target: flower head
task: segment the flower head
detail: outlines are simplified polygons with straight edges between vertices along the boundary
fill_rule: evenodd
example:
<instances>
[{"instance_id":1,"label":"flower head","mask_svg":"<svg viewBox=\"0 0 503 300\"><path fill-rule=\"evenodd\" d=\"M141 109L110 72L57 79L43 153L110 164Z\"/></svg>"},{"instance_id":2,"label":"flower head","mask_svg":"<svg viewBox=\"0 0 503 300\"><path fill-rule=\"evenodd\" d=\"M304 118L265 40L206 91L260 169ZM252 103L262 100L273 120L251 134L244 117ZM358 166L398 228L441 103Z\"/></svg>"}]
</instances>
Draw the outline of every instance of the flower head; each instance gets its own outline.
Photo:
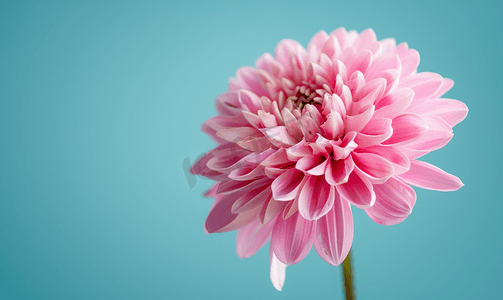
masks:
<instances>
[{"instance_id":1,"label":"flower head","mask_svg":"<svg viewBox=\"0 0 503 300\"><path fill-rule=\"evenodd\" d=\"M230 82L228 91L217 97L216 106L219 114L204 123L203 130L217 141L218 146L196 162L191 171L217 181L206 194L216 199L205 223L205 230L209 233L237 230L237 254L243 258L251 256L270 239L271 279L275 287L282 290L286 266L298 263L307 255L313 245L320 256L330 264L338 265L345 259L351 247L353 235L352 205L365 211L371 219L380 224L391 225L402 222L411 212L417 197L411 186L443 191L457 190L463 185L459 179L434 166L416 159L447 144L453 136L452 127L464 119L469 110L461 101L439 98L453 86L453 81L429 72L416 73L420 55L405 43L397 46L394 39L377 40L372 28L359 33L340 28L329 34L321 30L312 39L306 49L294 40L283 40L277 45L274 56L265 53L256 62L256 68L242 66Z\"/></svg>"}]
</instances>

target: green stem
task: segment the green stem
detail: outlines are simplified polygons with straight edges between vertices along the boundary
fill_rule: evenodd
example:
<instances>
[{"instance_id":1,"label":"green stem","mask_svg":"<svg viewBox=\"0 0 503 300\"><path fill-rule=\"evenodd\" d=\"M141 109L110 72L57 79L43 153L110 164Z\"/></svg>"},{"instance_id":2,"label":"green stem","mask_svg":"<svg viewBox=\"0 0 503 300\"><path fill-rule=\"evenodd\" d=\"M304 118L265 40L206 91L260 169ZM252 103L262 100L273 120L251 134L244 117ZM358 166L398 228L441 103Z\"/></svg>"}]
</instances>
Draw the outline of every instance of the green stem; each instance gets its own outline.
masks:
<instances>
[{"instance_id":1,"label":"green stem","mask_svg":"<svg viewBox=\"0 0 503 300\"><path fill-rule=\"evenodd\" d=\"M345 259L342 264L343 279L345 299L348 300L356 300L355 289L354 285L352 272L351 257L351 251L350 251Z\"/></svg>"}]
</instances>

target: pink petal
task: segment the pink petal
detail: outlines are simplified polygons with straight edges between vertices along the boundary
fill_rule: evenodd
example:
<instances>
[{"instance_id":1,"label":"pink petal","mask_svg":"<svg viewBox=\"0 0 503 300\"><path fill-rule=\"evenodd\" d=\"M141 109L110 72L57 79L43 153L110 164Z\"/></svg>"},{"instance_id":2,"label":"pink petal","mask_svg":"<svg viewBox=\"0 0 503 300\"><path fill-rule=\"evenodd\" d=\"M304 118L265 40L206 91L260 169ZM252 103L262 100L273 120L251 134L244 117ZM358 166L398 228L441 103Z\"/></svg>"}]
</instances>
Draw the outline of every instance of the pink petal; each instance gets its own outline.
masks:
<instances>
[{"instance_id":1,"label":"pink petal","mask_svg":"<svg viewBox=\"0 0 503 300\"><path fill-rule=\"evenodd\" d=\"M290 64L292 56L297 55L301 56L305 56L306 51L297 41L288 39L283 39L285 40L280 41L275 50L275 59L287 70L291 70L291 64Z\"/></svg>"},{"instance_id":2,"label":"pink petal","mask_svg":"<svg viewBox=\"0 0 503 300\"><path fill-rule=\"evenodd\" d=\"M286 151L284 148L280 148L266 158L261 162L260 161L260 165L265 167L272 166L278 167L286 165L291 163L287 156Z\"/></svg>"},{"instance_id":3,"label":"pink petal","mask_svg":"<svg viewBox=\"0 0 503 300\"><path fill-rule=\"evenodd\" d=\"M401 61L402 69L401 74L402 78L406 77L411 74L416 70L418 66L420 61L420 57L418 52L416 50L412 49L408 49L408 47L407 43L401 43L401 44L397 46L396 50L399 56Z\"/></svg>"},{"instance_id":4,"label":"pink petal","mask_svg":"<svg viewBox=\"0 0 503 300\"><path fill-rule=\"evenodd\" d=\"M276 201L271 197L267 199L258 213L258 220L263 224L265 224L269 222L275 218L279 213L283 211L288 202L282 201Z\"/></svg>"},{"instance_id":5,"label":"pink petal","mask_svg":"<svg viewBox=\"0 0 503 300\"><path fill-rule=\"evenodd\" d=\"M352 155L353 160L356 166L367 175L368 178L374 183L381 183L385 181L393 175L394 169L392 163L387 160L379 155L371 153L361 153L353 152Z\"/></svg>"},{"instance_id":6,"label":"pink petal","mask_svg":"<svg viewBox=\"0 0 503 300\"><path fill-rule=\"evenodd\" d=\"M407 183L421 188L442 191L456 191L464 185L459 178L444 171L439 168L425 162L419 161L412 161L410 170L398 177Z\"/></svg>"},{"instance_id":7,"label":"pink petal","mask_svg":"<svg viewBox=\"0 0 503 300\"><path fill-rule=\"evenodd\" d=\"M296 138L301 138L302 136L302 131L299 129L297 120L293 114L287 108L283 108L282 113L283 120L288 133L292 136Z\"/></svg>"},{"instance_id":8,"label":"pink petal","mask_svg":"<svg viewBox=\"0 0 503 300\"><path fill-rule=\"evenodd\" d=\"M262 225L259 221L255 221L247 225L238 229L236 239L236 249L237 255L241 258L247 258L253 255L269 240L274 223L275 222L270 222L266 224Z\"/></svg>"},{"instance_id":9,"label":"pink petal","mask_svg":"<svg viewBox=\"0 0 503 300\"><path fill-rule=\"evenodd\" d=\"M392 120L382 118L384 119L371 119L364 129L356 135L355 141L358 146L363 148L368 147L379 144L392 136L393 132L392 124Z\"/></svg>"},{"instance_id":10,"label":"pink petal","mask_svg":"<svg viewBox=\"0 0 503 300\"><path fill-rule=\"evenodd\" d=\"M273 147L273 145L266 136L248 136L237 142L237 145L246 150L256 152L261 152Z\"/></svg>"},{"instance_id":11,"label":"pink petal","mask_svg":"<svg viewBox=\"0 0 503 300\"><path fill-rule=\"evenodd\" d=\"M326 261L331 264L336 266L342 263L351 249L353 238L353 220L350 206L348 202L344 200L336 193L335 202L332 209L324 216L317 220L316 238L314 242L314 246L318 254Z\"/></svg>"},{"instance_id":12,"label":"pink petal","mask_svg":"<svg viewBox=\"0 0 503 300\"><path fill-rule=\"evenodd\" d=\"M223 129L217 132L217 136L227 141L234 143L236 143L241 140L248 137L257 135L257 133L260 134L255 128L251 127L235 127L237 128L233 128Z\"/></svg>"},{"instance_id":13,"label":"pink petal","mask_svg":"<svg viewBox=\"0 0 503 300\"><path fill-rule=\"evenodd\" d=\"M329 36L336 36L342 49L347 48L345 47L349 46L350 40L348 36L348 34L345 28L342 27L338 28L329 34Z\"/></svg>"},{"instance_id":14,"label":"pink petal","mask_svg":"<svg viewBox=\"0 0 503 300\"><path fill-rule=\"evenodd\" d=\"M410 114L406 114L395 118L392 123L393 130L393 134L390 138L383 142L383 144L388 145L401 145L406 144L418 139L427 132L428 126L425 120L420 117L416 115Z\"/></svg>"},{"instance_id":15,"label":"pink petal","mask_svg":"<svg viewBox=\"0 0 503 300\"><path fill-rule=\"evenodd\" d=\"M393 164L393 170L394 168L393 174L396 175L402 174L410 169L410 161L408 157L397 147L391 146L387 146L375 145L375 146L359 149L358 152L373 153L378 155L387 160Z\"/></svg>"},{"instance_id":16,"label":"pink petal","mask_svg":"<svg viewBox=\"0 0 503 300\"><path fill-rule=\"evenodd\" d=\"M307 176L307 179L301 190L299 195L298 206L299 212L301 216L308 220L317 220L328 212L333 207L335 196L335 188L326 182L323 176Z\"/></svg>"},{"instance_id":17,"label":"pink petal","mask_svg":"<svg viewBox=\"0 0 503 300\"><path fill-rule=\"evenodd\" d=\"M232 206L235 201L234 195L226 195L219 199L215 204L210 211L205 223L205 229L207 233L224 232L232 231L244 226L255 220L259 209L259 207L241 214L236 214L232 213Z\"/></svg>"},{"instance_id":18,"label":"pink petal","mask_svg":"<svg viewBox=\"0 0 503 300\"><path fill-rule=\"evenodd\" d=\"M406 78L401 80L400 87L405 87L410 88L414 91L415 95L410 107L409 108L409 112L412 106L413 107L419 104L432 97L440 88L443 82L443 78L439 74L427 72L423 72L421 73L415 74Z\"/></svg>"},{"instance_id":19,"label":"pink petal","mask_svg":"<svg viewBox=\"0 0 503 300\"><path fill-rule=\"evenodd\" d=\"M287 219L277 218L275 222L271 239L271 246L278 259L285 264L290 265L300 262L308 253L313 245L316 222L307 220L302 217L299 212L297 212Z\"/></svg>"},{"instance_id":20,"label":"pink petal","mask_svg":"<svg viewBox=\"0 0 503 300\"><path fill-rule=\"evenodd\" d=\"M294 137L289 134L285 126L276 126L278 127L273 127L261 129L260 130L269 140L274 146L279 147L286 147L291 146L297 143L297 142Z\"/></svg>"},{"instance_id":21,"label":"pink petal","mask_svg":"<svg viewBox=\"0 0 503 300\"><path fill-rule=\"evenodd\" d=\"M341 53L342 51L338 41L336 37L334 36L329 36L328 40L324 44L322 49L322 53L326 54L329 58L333 58L338 57Z\"/></svg>"},{"instance_id":22,"label":"pink petal","mask_svg":"<svg viewBox=\"0 0 503 300\"><path fill-rule=\"evenodd\" d=\"M263 168L249 163L243 163L242 167L236 169L231 172L228 176L230 179L240 181L244 181L256 179L260 177L263 177L264 173Z\"/></svg>"},{"instance_id":23,"label":"pink petal","mask_svg":"<svg viewBox=\"0 0 503 300\"><path fill-rule=\"evenodd\" d=\"M429 129L421 138L413 142L406 145L405 147L409 149L419 150L428 152L439 149L446 145L452 138L453 134L449 125L443 120L438 117L434 116L422 116L428 122Z\"/></svg>"},{"instance_id":24,"label":"pink petal","mask_svg":"<svg viewBox=\"0 0 503 300\"><path fill-rule=\"evenodd\" d=\"M293 200L297 194L301 183L304 177L304 173L296 169L290 169L282 174L273 181L271 186L273 193L273 197L275 200L284 201Z\"/></svg>"},{"instance_id":25,"label":"pink petal","mask_svg":"<svg viewBox=\"0 0 503 300\"><path fill-rule=\"evenodd\" d=\"M329 37L328 37L327 33L323 30L322 30L318 32L317 32L310 41L308 45L307 49L312 48L310 47L315 46L318 50L322 49L323 46Z\"/></svg>"},{"instance_id":26,"label":"pink petal","mask_svg":"<svg viewBox=\"0 0 503 300\"><path fill-rule=\"evenodd\" d=\"M376 196L375 195L372 184L366 176L356 169L349 176L348 182L336 186L337 190L342 197L347 201L356 206L360 208L366 208L370 207L374 204Z\"/></svg>"},{"instance_id":27,"label":"pink petal","mask_svg":"<svg viewBox=\"0 0 503 300\"><path fill-rule=\"evenodd\" d=\"M327 117L327 121L320 126L323 130L325 138L326 137L329 139L337 139L344 131L344 123L342 119L340 114L336 111L335 110L331 110L331 111Z\"/></svg>"},{"instance_id":28,"label":"pink petal","mask_svg":"<svg viewBox=\"0 0 503 300\"><path fill-rule=\"evenodd\" d=\"M468 112L467 106L462 102L457 100L449 99L433 99L423 103L423 104L414 109L414 113L422 115L422 114L435 115L441 118L447 122L451 128L455 126L465 118Z\"/></svg>"},{"instance_id":29,"label":"pink petal","mask_svg":"<svg viewBox=\"0 0 503 300\"><path fill-rule=\"evenodd\" d=\"M385 97L377 104L375 113L374 114L374 118L386 118L393 119L398 116L404 113L407 108L410 104L414 96L414 92L410 89L406 88L402 88L392 93Z\"/></svg>"},{"instance_id":30,"label":"pink petal","mask_svg":"<svg viewBox=\"0 0 503 300\"><path fill-rule=\"evenodd\" d=\"M439 98L442 96L454 86L454 82L453 80L448 78L444 78L441 88L431 97L432 99Z\"/></svg>"},{"instance_id":31,"label":"pink petal","mask_svg":"<svg viewBox=\"0 0 503 300\"><path fill-rule=\"evenodd\" d=\"M262 110L258 110L257 114L261 121L264 127L274 127L278 126L278 124L275 116L274 115L269 113Z\"/></svg>"},{"instance_id":32,"label":"pink petal","mask_svg":"<svg viewBox=\"0 0 503 300\"><path fill-rule=\"evenodd\" d=\"M372 104L367 110L359 114L351 116L347 116L346 121L346 131L352 131L359 132L365 127L372 117L374 113L374 107Z\"/></svg>"},{"instance_id":33,"label":"pink petal","mask_svg":"<svg viewBox=\"0 0 503 300\"><path fill-rule=\"evenodd\" d=\"M243 213L252 209L260 205L265 203L267 199L271 198L271 190L269 186L265 186L258 188L242 194L234 203L231 209L233 213Z\"/></svg>"},{"instance_id":34,"label":"pink petal","mask_svg":"<svg viewBox=\"0 0 503 300\"><path fill-rule=\"evenodd\" d=\"M327 166L325 173L325 180L331 185L338 185L348 182L349 176L352 172L354 168L354 164L350 156L348 158L341 160L329 160L329 164Z\"/></svg>"},{"instance_id":35,"label":"pink petal","mask_svg":"<svg viewBox=\"0 0 503 300\"><path fill-rule=\"evenodd\" d=\"M300 142L286 150L286 154L289 160L294 161L296 161L305 156L307 156L313 154L313 150L305 140L301 140Z\"/></svg>"},{"instance_id":36,"label":"pink petal","mask_svg":"<svg viewBox=\"0 0 503 300\"><path fill-rule=\"evenodd\" d=\"M244 109L256 114L259 109L261 109L261 101L259 96L251 91L242 89L243 90L239 90L238 94L240 106Z\"/></svg>"},{"instance_id":37,"label":"pink petal","mask_svg":"<svg viewBox=\"0 0 503 300\"><path fill-rule=\"evenodd\" d=\"M253 180L245 181L240 181L228 180L220 183L217 189L217 194L222 195L231 194L237 192L246 192L260 187L266 185L270 184L270 179L266 177L261 178Z\"/></svg>"},{"instance_id":38,"label":"pink petal","mask_svg":"<svg viewBox=\"0 0 503 300\"><path fill-rule=\"evenodd\" d=\"M363 74L365 74L372 60L372 52L368 50L363 50L358 52L353 56L352 56L350 61L345 60L345 66L346 64L348 70L348 74L352 74L356 71L360 71Z\"/></svg>"},{"instance_id":39,"label":"pink petal","mask_svg":"<svg viewBox=\"0 0 503 300\"><path fill-rule=\"evenodd\" d=\"M334 160L344 159L349 156L350 153L358 147L358 145L353 141L356 139L357 133L353 131L347 133L342 141L329 141L329 143L332 147Z\"/></svg>"},{"instance_id":40,"label":"pink petal","mask_svg":"<svg viewBox=\"0 0 503 300\"><path fill-rule=\"evenodd\" d=\"M242 88L249 90L254 93L260 96L267 95L262 86L257 75L257 70L251 67L240 67L236 73L236 78L238 85Z\"/></svg>"},{"instance_id":41,"label":"pink petal","mask_svg":"<svg viewBox=\"0 0 503 300\"><path fill-rule=\"evenodd\" d=\"M368 28L360 33L358 37L353 44L356 49L366 49L366 48L377 40L375 32L370 28Z\"/></svg>"},{"instance_id":42,"label":"pink petal","mask_svg":"<svg viewBox=\"0 0 503 300\"><path fill-rule=\"evenodd\" d=\"M373 206L365 210L369 217L378 224L385 225L394 225L403 221L412 211L412 209L416 201L416 195L413 189L408 185L394 178L390 178L386 183L374 186L374 191L376 194L376 201Z\"/></svg>"},{"instance_id":43,"label":"pink petal","mask_svg":"<svg viewBox=\"0 0 503 300\"><path fill-rule=\"evenodd\" d=\"M308 116L304 115L298 120L299 129L300 128L306 141L309 142L313 142L317 139L317 134L321 132L318 126L312 118Z\"/></svg>"}]
</instances>

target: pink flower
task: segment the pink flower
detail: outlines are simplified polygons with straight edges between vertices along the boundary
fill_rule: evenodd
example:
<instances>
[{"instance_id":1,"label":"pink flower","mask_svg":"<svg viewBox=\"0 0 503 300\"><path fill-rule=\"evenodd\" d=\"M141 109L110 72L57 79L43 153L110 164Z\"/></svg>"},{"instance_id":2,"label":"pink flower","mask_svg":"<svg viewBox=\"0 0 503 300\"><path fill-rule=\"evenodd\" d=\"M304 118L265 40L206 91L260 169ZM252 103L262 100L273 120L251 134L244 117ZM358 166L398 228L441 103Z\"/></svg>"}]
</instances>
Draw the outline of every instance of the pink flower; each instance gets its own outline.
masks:
<instances>
[{"instance_id":1,"label":"pink flower","mask_svg":"<svg viewBox=\"0 0 503 300\"><path fill-rule=\"evenodd\" d=\"M330 34L320 31L310 40L307 50L294 40L282 40L276 48L274 57L267 53L256 60L256 68L241 67L229 84L229 91L218 96L216 105L219 115L204 122L203 130L217 141L218 146L196 162L191 171L215 180L216 184L205 194L216 199L205 223L205 230L209 233L237 230L237 254L242 258L251 257L270 239L271 280L278 290L282 290L286 266L298 263L307 255L313 245L320 256L331 265L338 265L345 259L351 247L353 235L352 205L365 210L369 217L379 224L390 225L402 222L411 212L416 200L416 194L410 185L432 190L453 191L464 185L458 178L434 166L416 159L447 144L453 136L452 127L464 119L469 110L461 101L439 98L453 86L453 81L429 72L415 73L419 63L419 54L405 43L396 46L394 38L377 41L373 29L368 29L360 33L339 28Z\"/></svg>"}]
</instances>

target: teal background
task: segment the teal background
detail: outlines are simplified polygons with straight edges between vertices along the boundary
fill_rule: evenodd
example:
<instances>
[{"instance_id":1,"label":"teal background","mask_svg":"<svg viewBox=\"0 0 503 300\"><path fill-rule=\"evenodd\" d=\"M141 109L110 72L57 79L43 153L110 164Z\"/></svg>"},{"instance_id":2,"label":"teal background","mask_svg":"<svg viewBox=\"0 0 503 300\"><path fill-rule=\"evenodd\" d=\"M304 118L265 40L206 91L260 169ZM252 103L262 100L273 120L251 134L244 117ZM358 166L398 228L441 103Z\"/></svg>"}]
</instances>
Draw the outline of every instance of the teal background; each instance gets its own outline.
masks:
<instances>
[{"instance_id":1,"label":"teal background","mask_svg":"<svg viewBox=\"0 0 503 300\"><path fill-rule=\"evenodd\" d=\"M432 71L455 80L456 85L446 96L464 101L471 110L466 120L456 127L454 139L444 148L428 155L424 159L460 177L466 186L456 192L446 193L417 189L418 200L412 215L401 224L389 227L374 224L362 211L354 208L355 236L353 245L357 295L362 299L494 299L500 297L503 261L502 141L503 25L501 1L265 1L193 2L157 1L0 1L0 299L342 299L341 267L333 267L318 257L314 250L299 264L289 267L283 292L276 292L269 280L268 249L242 261L235 253L235 233L204 235L203 223L212 201L201 196L212 181L186 176L182 163L187 157L192 163L199 154L212 148L214 143L199 130L202 122L215 114L214 97L227 90L227 81L241 65L251 65L263 52L272 52L281 38L294 38L304 45L321 28L329 32L340 26L360 31L372 26L379 38L395 37L398 42L406 41L422 55L419 71ZM197 180L191 190L188 180Z\"/></svg>"}]
</instances>

